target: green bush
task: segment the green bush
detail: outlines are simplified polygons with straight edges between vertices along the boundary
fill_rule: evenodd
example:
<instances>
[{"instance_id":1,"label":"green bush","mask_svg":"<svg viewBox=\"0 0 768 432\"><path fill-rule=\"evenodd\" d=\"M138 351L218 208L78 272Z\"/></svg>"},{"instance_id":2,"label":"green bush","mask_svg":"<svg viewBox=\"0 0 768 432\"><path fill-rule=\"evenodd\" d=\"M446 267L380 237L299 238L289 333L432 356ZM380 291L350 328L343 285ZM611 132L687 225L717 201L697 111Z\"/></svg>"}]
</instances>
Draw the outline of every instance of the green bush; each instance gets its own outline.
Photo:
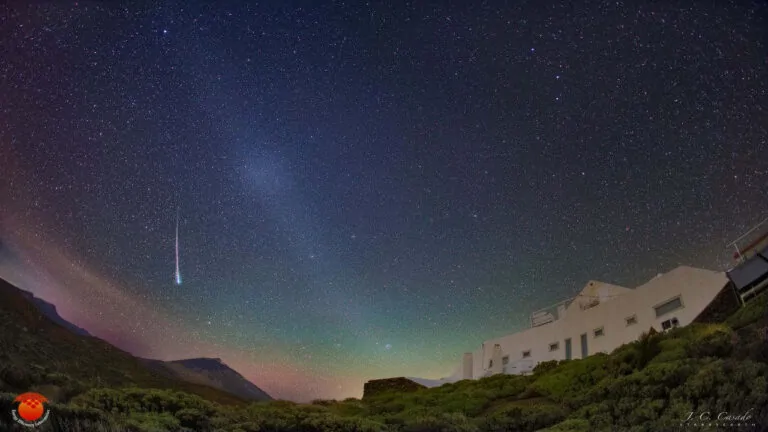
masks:
<instances>
[{"instance_id":1,"label":"green bush","mask_svg":"<svg viewBox=\"0 0 768 432\"><path fill-rule=\"evenodd\" d=\"M142 412L132 414L124 420L125 427L132 432L176 432L181 431L180 421L169 413Z\"/></svg>"},{"instance_id":2,"label":"green bush","mask_svg":"<svg viewBox=\"0 0 768 432\"><path fill-rule=\"evenodd\" d=\"M17 365L12 363L5 365L0 368L0 382L4 383L7 390L24 391L39 381L40 377L34 370Z\"/></svg>"},{"instance_id":3,"label":"green bush","mask_svg":"<svg viewBox=\"0 0 768 432\"><path fill-rule=\"evenodd\" d=\"M735 334L732 329L725 325L719 324L692 324L675 332L674 337L684 338L690 342L687 347L689 357L725 357L731 354L733 350L733 342L735 339Z\"/></svg>"},{"instance_id":4,"label":"green bush","mask_svg":"<svg viewBox=\"0 0 768 432\"><path fill-rule=\"evenodd\" d=\"M533 370L534 377L537 377L556 368L560 363L558 360L551 360L549 361L541 362L536 365Z\"/></svg>"},{"instance_id":5,"label":"green bush","mask_svg":"<svg viewBox=\"0 0 768 432\"><path fill-rule=\"evenodd\" d=\"M589 421L579 418L571 418L573 419L568 419L550 428L545 429L539 432L580 432L587 431L591 430Z\"/></svg>"},{"instance_id":6,"label":"green bush","mask_svg":"<svg viewBox=\"0 0 768 432\"><path fill-rule=\"evenodd\" d=\"M499 432L512 431L537 431L543 428L551 426L564 420L568 414L568 410L559 405L550 403L532 404L528 404L512 403L479 421L480 429L484 431Z\"/></svg>"},{"instance_id":7,"label":"green bush","mask_svg":"<svg viewBox=\"0 0 768 432\"><path fill-rule=\"evenodd\" d=\"M608 356L604 354L597 354L584 359L571 361L547 372L538 377L530 386L533 391L559 402L570 402L577 406L579 400L586 392L590 388L609 376L608 361Z\"/></svg>"},{"instance_id":8,"label":"green bush","mask_svg":"<svg viewBox=\"0 0 768 432\"><path fill-rule=\"evenodd\" d=\"M175 413L175 417L178 419L181 426L195 430L202 430L207 429L210 425L210 417L204 413L197 409L191 408L183 408Z\"/></svg>"},{"instance_id":9,"label":"green bush","mask_svg":"<svg viewBox=\"0 0 768 432\"><path fill-rule=\"evenodd\" d=\"M649 364L672 362L687 359L689 356L689 351L691 343L689 340L682 338L667 338L659 342L659 346L661 350L659 354L653 358Z\"/></svg>"},{"instance_id":10,"label":"green bush","mask_svg":"<svg viewBox=\"0 0 768 432\"><path fill-rule=\"evenodd\" d=\"M745 306L742 307L726 320L725 324L729 325L732 329L739 329L753 323L766 320L768 317L768 292L765 292L748 302Z\"/></svg>"},{"instance_id":11,"label":"green bush","mask_svg":"<svg viewBox=\"0 0 768 432\"><path fill-rule=\"evenodd\" d=\"M474 425L464 416L458 413L445 413L434 416L424 417L417 417L409 420L403 425L402 432L477 432L478 428Z\"/></svg>"}]
</instances>

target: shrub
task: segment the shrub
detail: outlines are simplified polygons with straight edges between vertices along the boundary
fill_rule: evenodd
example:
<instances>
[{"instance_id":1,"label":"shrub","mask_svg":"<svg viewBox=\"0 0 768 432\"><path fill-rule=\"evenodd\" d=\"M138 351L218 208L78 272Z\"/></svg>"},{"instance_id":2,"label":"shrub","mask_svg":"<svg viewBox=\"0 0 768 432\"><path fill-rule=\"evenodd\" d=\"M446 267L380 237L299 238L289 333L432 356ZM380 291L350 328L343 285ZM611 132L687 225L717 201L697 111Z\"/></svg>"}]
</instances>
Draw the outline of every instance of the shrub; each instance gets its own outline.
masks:
<instances>
[{"instance_id":1,"label":"shrub","mask_svg":"<svg viewBox=\"0 0 768 432\"><path fill-rule=\"evenodd\" d=\"M651 360L650 364L669 362L671 362L685 359L689 357L689 353L690 341L683 338L667 338L659 342L659 346L661 349L660 353Z\"/></svg>"},{"instance_id":2,"label":"shrub","mask_svg":"<svg viewBox=\"0 0 768 432\"><path fill-rule=\"evenodd\" d=\"M607 356L603 354L597 354L587 358L569 362L544 374L536 379L530 386L532 390L560 402L568 402L578 405L578 399L586 394L587 390L608 376Z\"/></svg>"},{"instance_id":3,"label":"shrub","mask_svg":"<svg viewBox=\"0 0 768 432\"><path fill-rule=\"evenodd\" d=\"M26 391L32 384L37 382L38 375L37 377L34 371L28 368L25 368L13 363L1 367L0 372L0 379L6 386L11 387L7 390Z\"/></svg>"},{"instance_id":4,"label":"shrub","mask_svg":"<svg viewBox=\"0 0 768 432\"><path fill-rule=\"evenodd\" d=\"M728 326L720 324L692 324L678 331L675 336L689 340L687 351L689 356L694 357L724 357L730 355L733 350L733 341L735 338L735 333Z\"/></svg>"},{"instance_id":5,"label":"shrub","mask_svg":"<svg viewBox=\"0 0 768 432\"><path fill-rule=\"evenodd\" d=\"M547 361L539 363L534 367L533 372L534 377L537 377L543 374L556 368L560 363L556 360Z\"/></svg>"},{"instance_id":6,"label":"shrub","mask_svg":"<svg viewBox=\"0 0 768 432\"><path fill-rule=\"evenodd\" d=\"M513 431L537 431L545 427L551 426L564 420L568 414L567 410L561 406L549 403L523 405L518 402L514 402L497 411L492 415L484 418L480 420L481 429L485 431L498 432Z\"/></svg>"},{"instance_id":7,"label":"shrub","mask_svg":"<svg viewBox=\"0 0 768 432\"><path fill-rule=\"evenodd\" d=\"M403 432L475 432L479 429L469 421L466 417L461 414L455 413L444 413L436 416L420 417L407 420L403 427Z\"/></svg>"},{"instance_id":8,"label":"shrub","mask_svg":"<svg viewBox=\"0 0 768 432\"><path fill-rule=\"evenodd\" d=\"M588 420L577 418L571 418L573 419L568 419L550 428L540 431L543 432L581 432L590 429L590 425Z\"/></svg>"},{"instance_id":9,"label":"shrub","mask_svg":"<svg viewBox=\"0 0 768 432\"><path fill-rule=\"evenodd\" d=\"M725 324L729 325L732 329L739 329L753 323L764 320L768 317L768 293L763 293L750 301L738 310L726 320Z\"/></svg>"},{"instance_id":10,"label":"shrub","mask_svg":"<svg viewBox=\"0 0 768 432\"><path fill-rule=\"evenodd\" d=\"M176 432L181 430L180 421L168 413L142 412L132 414L124 420L125 427L132 432Z\"/></svg>"},{"instance_id":11,"label":"shrub","mask_svg":"<svg viewBox=\"0 0 768 432\"><path fill-rule=\"evenodd\" d=\"M191 408L185 408L175 412L175 417L178 419L181 426L198 431L203 430L208 428L210 424L210 417L199 410Z\"/></svg>"}]
</instances>

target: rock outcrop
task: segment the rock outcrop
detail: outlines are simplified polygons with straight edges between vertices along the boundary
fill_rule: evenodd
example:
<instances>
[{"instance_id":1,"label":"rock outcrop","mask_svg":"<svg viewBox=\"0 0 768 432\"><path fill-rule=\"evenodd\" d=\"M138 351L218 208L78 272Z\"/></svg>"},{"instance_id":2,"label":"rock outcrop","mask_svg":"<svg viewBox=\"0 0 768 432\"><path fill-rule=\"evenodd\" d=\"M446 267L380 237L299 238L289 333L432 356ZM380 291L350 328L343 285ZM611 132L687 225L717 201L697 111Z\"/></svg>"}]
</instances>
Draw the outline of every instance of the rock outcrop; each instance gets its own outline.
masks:
<instances>
[{"instance_id":1,"label":"rock outcrop","mask_svg":"<svg viewBox=\"0 0 768 432\"><path fill-rule=\"evenodd\" d=\"M394 392L411 392L426 388L426 386L422 385L403 377L396 378L391 378L367 381L364 385L364 390L363 399L383 393Z\"/></svg>"}]
</instances>

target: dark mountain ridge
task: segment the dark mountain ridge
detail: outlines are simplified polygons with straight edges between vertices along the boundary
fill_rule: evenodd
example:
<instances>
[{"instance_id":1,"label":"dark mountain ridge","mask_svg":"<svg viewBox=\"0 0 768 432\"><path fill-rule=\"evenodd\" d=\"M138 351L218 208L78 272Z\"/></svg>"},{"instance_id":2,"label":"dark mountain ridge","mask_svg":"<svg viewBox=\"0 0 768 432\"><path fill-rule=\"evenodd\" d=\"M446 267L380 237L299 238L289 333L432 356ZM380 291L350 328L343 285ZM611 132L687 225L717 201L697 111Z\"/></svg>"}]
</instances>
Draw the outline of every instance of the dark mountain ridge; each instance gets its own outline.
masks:
<instances>
[{"instance_id":1,"label":"dark mountain ridge","mask_svg":"<svg viewBox=\"0 0 768 432\"><path fill-rule=\"evenodd\" d=\"M226 364L219 358L194 358L174 361L164 361L148 359L141 359L147 366L159 372L185 381L206 385L223 390L248 400L262 401L272 399L268 394Z\"/></svg>"},{"instance_id":2,"label":"dark mountain ridge","mask_svg":"<svg viewBox=\"0 0 768 432\"><path fill-rule=\"evenodd\" d=\"M37 307L40 312L54 322L78 335L85 336L92 336L88 331L66 320L59 315L56 306L44 300L34 296L32 293L19 289L22 295L26 296Z\"/></svg>"},{"instance_id":3,"label":"dark mountain ridge","mask_svg":"<svg viewBox=\"0 0 768 432\"><path fill-rule=\"evenodd\" d=\"M198 395L212 401L230 405L246 403L245 398L223 390L218 386L203 384L199 378L190 381L179 378L180 374L157 368L149 367L146 362L100 339L77 331L78 327L66 322L57 313L53 319L48 315L56 309L47 302L36 302L31 294L16 287L0 278L0 322L4 323L0 331L0 392L21 393L45 386L47 390L46 396L53 400L66 400L91 388L104 387L118 388L136 386L140 387L176 390Z\"/></svg>"}]
</instances>

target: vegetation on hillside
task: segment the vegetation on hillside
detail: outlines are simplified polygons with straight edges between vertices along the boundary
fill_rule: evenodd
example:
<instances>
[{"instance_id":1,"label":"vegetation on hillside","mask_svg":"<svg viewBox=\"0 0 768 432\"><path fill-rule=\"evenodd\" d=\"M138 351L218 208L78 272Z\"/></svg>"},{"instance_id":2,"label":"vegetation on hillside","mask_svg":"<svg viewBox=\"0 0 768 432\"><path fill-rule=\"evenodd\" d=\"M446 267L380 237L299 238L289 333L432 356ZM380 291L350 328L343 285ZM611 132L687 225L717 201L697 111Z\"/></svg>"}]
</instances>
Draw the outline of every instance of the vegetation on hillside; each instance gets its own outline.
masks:
<instances>
[{"instance_id":1,"label":"vegetation on hillside","mask_svg":"<svg viewBox=\"0 0 768 432\"><path fill-rule=\"evenodd\" d=\"M475 381L467 380L434 388L405 392L381 392L363 400L317 401L311 404L298 404L282 401L259 402L246 405L224 405L179 391L141 388L89 388L53 405L49 430L84 431L217 431L226 432L287 431L400 431L404 432L451 431L619 431L714 430L716 424L723 426L731 421L716 421L719 413L746 416L741 426L730 430L764 430L768 425L768 349L764 333L768 320L764 296L737 312L723 324L695 324L663 334L647 334L638 341L622 346L609 355L598 354L582 360L542 363L528 376L497 375ZM693 421L684 423L692 412L697 418L706 412L712 413L713 426L702 426ZM8 412L14 394L0 395L0 410ZM48 377L59 386L66 377ZM9 425L0 423L1 430Z\"/></svg>"}]
</instances>

